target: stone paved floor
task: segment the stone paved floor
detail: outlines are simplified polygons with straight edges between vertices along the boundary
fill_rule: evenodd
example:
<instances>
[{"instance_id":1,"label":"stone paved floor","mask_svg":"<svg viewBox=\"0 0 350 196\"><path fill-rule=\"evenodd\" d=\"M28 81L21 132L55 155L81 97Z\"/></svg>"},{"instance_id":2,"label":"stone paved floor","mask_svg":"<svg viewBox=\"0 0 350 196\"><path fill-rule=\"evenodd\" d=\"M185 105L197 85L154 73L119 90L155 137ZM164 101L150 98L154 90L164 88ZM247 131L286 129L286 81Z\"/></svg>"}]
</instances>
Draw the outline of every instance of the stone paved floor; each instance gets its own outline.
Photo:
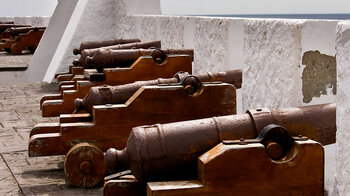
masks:
<instances>
[{"instance_id":1,"label":"stone paved floor","mask_svg":"<svg viewBox=\"0 0 350 196\"><path fill-rule=\"evenodd\" d=\"M8 53L4 51L0 51L0 68L11 68L16 67L27 68L29 63L32 56L32 54L27 51L23 51L23 54L21 55L13 55Z\"/></svg>"},{"instance_id":2,"label":"stone paved floor","mask_svg":"<svg viewBox=\"0 0 350 196\"><path fill-rule=\"evenodd\" d=\"M41 157L29 158L27 148L29 137L29 133L32 127L38 123L45 122L58 122L58 118L45 118L41 117L41 112L39 108L39 101L44 94L52 93L57 86L40 83L24 83L22 84L0 84L0 175L0 195L92 195L102 195L102 190L101 186L93 189L82 189L71 186L65 182L63 166L64 156Z\"/></svg>"}]
</instances>

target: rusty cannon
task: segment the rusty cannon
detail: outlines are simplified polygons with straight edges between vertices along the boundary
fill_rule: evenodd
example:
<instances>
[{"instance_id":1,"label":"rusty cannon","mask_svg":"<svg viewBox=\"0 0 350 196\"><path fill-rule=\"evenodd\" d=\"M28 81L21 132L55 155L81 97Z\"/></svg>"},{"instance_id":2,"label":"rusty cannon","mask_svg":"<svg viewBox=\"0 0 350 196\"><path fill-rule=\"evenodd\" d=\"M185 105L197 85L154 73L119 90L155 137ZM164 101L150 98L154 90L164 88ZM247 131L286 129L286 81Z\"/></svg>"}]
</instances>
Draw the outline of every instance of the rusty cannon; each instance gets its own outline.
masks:
<instances>
[{"instance_id":1,"label":"rusty cannon","mask_svg":"<svg viewBox=\"0 0 350 196\"><path fill-rule=\"evenodd\" d=\"M154 49L140 49L118 50L106 50L100 49L91 57L87 57L86 62L86 66L92 66L100 72L102 72L104 68L123 67L128 67L132 64L141 56L153 56L155 61L159 64L162 64L165 60L166 55L170 55L183 54L189 55L193 58L194 53L192 49L160 49L162 50Z\"/></svg>"},{"instance_id":2,"label":"rusty cannon","mask_svg":"<svg viewBox=\"0 0 350 196\"><path fill-rule=\"evenodd\" d=\"M201 82L193 76L187 76L177 84L165 84L159 85L143 86L131 95L127 92L125 96L131 96L122 99L127 100L123 103L115 104L93 105L91 113L64 114L60 115L59 123L46 123L38 124L31 130L30 135L28 150L30 157L41 156L66 155L65 168L65 172L68 179L72 184L82 187L91 187L101 182L105 174L105 170L94 164L95 158L101 161L103 167L103 155L101 159L101 153L112 147L124 148L129 134L133 127L147 124L162 123L216 116L227 115L236 113L236 88L231 84L216 82ZM110 92L110 87L100 87L101 93L105 88L106 92ZM91 168L83 171L78 169L81 165L85 168ZM80 158L87 159L92 161L80 162ZM83 153L82 148L88 150ZM87 146L81 143L88 142ZM90 151L92 146L97 147ZM121 97L125 95L120 94Z\"/></svg>"},{"instance_id":3,"label":"rusty cannon","mask_svg":"<svg viewBox=\"0 0 350 196\"><path fill-rule=\"evenodd\" d=\"M94 41L89 41L83 42L81 43L79 48L74 48L73 50L73 54L76 55L80 54L84 49L89 49L102 47L114 45L120 44L124 44L137 42L141 42L141 40L139 39L114 39L112 40Z\"/></svg>"},{"instance_id":4,"label":"rusty cannon","mask_svg":"<svg viewBox=\"0 0 350 196\"><path fill-rule=\"evenodd\" d=\"M76 55L81 54L82 50L97 48L111 46L113 45L126 44L138 42L142 42L141 41L140 39L113 39L113 40L93 41L89 41L83 42L81 43L79 48L74 48L73 50L73 54ZM77 73L81 73L82 71L80 70L82 70L79 66L78 68L73 64L69 68L69 72L64 72L55 74L55 78L56 78L61 75L74 74L73 71L76 71ZM63 76L57 81L63 81L70 80L73 78L70 76ZM79 62L74 61L72 61L76 63L75 64ZM73 69L76 68L78 70Z\"/></svg>"},{"instance_id":5,"label":"rusty cannon","mask_svg":"<svg viewBox=\"0 0 350 196\"><path fill-rule=\"evenodd\" d=\"M88 68L86 64L86 61L87 57L92 57L99 49L108 50L112 50L131 49L136 49L141 48L145 49L152 48L161 48L161 41L153 41L149 42L138 42L125 44L121 44L109 46L102 47L98 48L88 49L84 49L81 53L81 55L79 59L73 61L73 65L78 66L83 66L86 68Z\"/></svg>"},{"instance_id":6,"label":"rusty cannon","mask_svg":"<svg viewBox=\"0 0 350 196\"><path fill-rule=\"evenodd\" d=\"M14 24L14 21L0 21L0 25L3 24Z\"/></svg>"},{"instance_id":7,"label":"rusty cannon","mask_svg":"<svg viewBox=\"0 0 350 196\"><path fill-rule=\"evenodd\" d=\"M21 34L27 33L32 30L37 31L41 30L45 30L47 28L45 27L40 27L33 26L29 27L12 27L8 28L3 32L12 36L15 36Z\"/></svg>"},{"instance_id":8,"label":"rusty cannon","mask_svg":"<svg viewBox=\"0 0 350 196\"><path fill-rule=\"evenodd\" d=\"M8 40L14 36L16 35L13 35L7 32L5 32L7 29L17 27L15 28L22 27L29 27L31 26L27 25L11 24L0 24L0 41L3 42L7 41ZM10 52L10 50L4 47L1 47L0 50L4 49L8 52Z\"/></svg>"},{"instance_id":9,"label":"rusty cannon","mask_svg":"<svg viewBox=\"0 0 350 196\"><path fill-rule=\"evenodd\" d=\"M9 39L5 39L1 44L0 42L0 49L4 49L6 51L12 54L17 55L21 54L24 49L28 49L30 52L34 53L34 52L38 45L45 30L45 27L19 27L17 28L11 28L7 29L4 33L6 33L12 36L14 38Z\"/></svg>"},{"instance_id":10,"label":"rusty cannon","mask_svg":"<svg viewBox=\"0 0 350 196\"><path fill-rule=\"evenodd\" d=\"M192 57L188 55L165 55L163 64L158 64L153 56L140 56L129 68L106 68L103 73L100 73L95 70L88 69L84 71L85 80L75 80L67 85L67 82L63 82L59 85L60 89L60 94L45 95L41 100L42 115L46 117L55 116L66 113L72 113L74 109L73 101L77 98L83 98L91 87L103 85L118 85L131 83L137 81L153 80L159 78L169 78L174 76L177 72L182 71L192 73Z\"/></svg>"},{"instance_id":11,"label":"rusty cannon","mask_svg":"<svg viewBox=\"0 0 350 196\"><path fill-rule=\"evenodd\" d=\"M223 116L175 123L150 125L133 128L126 146L123 150L109 149L105 154L106 168L112 173L130 168L132 176L116 179L109 178L104 187L105 195L121 194L128 195L132 193L154 195L208 195L215 194L229 195L233 193L240 195L270 195L275 190L279 194L290 193L306 195L323 195L323 149L320 144L311 140L315 140L324 145L334 143L336 131L336 103L277 110L270 110L266 108L248 110L246 114ZM120 177L124 173L114 175Z\"/></svg>"},{"instance_id":12,"label":"rusty cannon","mask_svg":"<svg viewBox=\"0 0 350 196\"><path fill-rule=\"evenodd\" d=\"M108 50L112 49L115 50L125 49L138 48L146 48L144 49L151 48L161 48L161 41L153 41L149 42L138 42L125 44L121 44L90 49L85 49L81 52L80 57L79 59L75 59L72 63L73 65L69 67L69 72L61 73L56 74L55 78L59 81L71 81L66 83L71 85L75 81L72 81L76 75L84 75L84 69L88 69L89 67L85 64L86 60L87 57L92 56L93 56L95 52L99 49L103 49ZM85 78L80 78L78 79L82 80Z\"/></svg>"},{"instance_id":13,"label":"rusty cannon","mask_svg":"<svg viewBox=\"0 0 350 196\"><path fill-rule=\"evenodd\" d=\"M30 25L15 24L0 24L0 35L2 33L9 28L16 27L30 27Z\"/></svg>"},{"instance_id":14,"label":"rusty cannon","mask_svg":"<svg viewBox=\"0 0 350 196\"><path fill-rule=\"evenodd\" d=\"M230 71L213 73L209 72L199 75L193 77L192 75L186 72L180 72L172 78L159 78L155 80L143 81L139 81L132 83L123 85L113 86L109 86L105 85L103 86L91 87L89 91L86 96L82 99L78 98L74 100L75 111L86 111L92 115L92 109L94 105L117 104L124 103L139 89L143 86L166 85L175 85L181 83L185 86L185 92L188 94L192 94L200 89L200 83L207 82L221 82L228 83L234 85L236 89L241 88L242 78L242 74L241 70L232 70ZM186 83L182 82L185 81Z\"/></svg>"},{"instance_id":15,"label":"rusty cannon","mask_svg":"<svg viewBox=\"0 0 350 196\"><path fill-rule=\"evenodd\" d=\"M93 105L97 105L114 104L123 103L133 95L137 90L143 86L159 85L172 84L177 84L190 75L189 73L185 72L180 72L172 78L159 78L154 80L144 81L139 81L132 83L122 85L110 86L106 85L93 87L90 88L84 97L84 99L78 98L81 97L76 94L82 91L77 91L75 95L70 92L72 96L68 96L68 94L64 94L62 99L58 102L52 103L52 101L44 102L42 106L43 114L51 114L56 113L55 117L61 114L67 114L76 113L87 112L91 114ZM196 78L198 78L200 82L223 82L227 83L232 84L237 88L241 88L242 78L242 74L241 70L231 70L231 71L212 73L208 72L205 74L197 75ZM190 89L191 86L188 86L186 91L194 91L197 89ZM189 81L194 82L194 78L190 78L187 82Z\"/></svg>"}]
</instances>

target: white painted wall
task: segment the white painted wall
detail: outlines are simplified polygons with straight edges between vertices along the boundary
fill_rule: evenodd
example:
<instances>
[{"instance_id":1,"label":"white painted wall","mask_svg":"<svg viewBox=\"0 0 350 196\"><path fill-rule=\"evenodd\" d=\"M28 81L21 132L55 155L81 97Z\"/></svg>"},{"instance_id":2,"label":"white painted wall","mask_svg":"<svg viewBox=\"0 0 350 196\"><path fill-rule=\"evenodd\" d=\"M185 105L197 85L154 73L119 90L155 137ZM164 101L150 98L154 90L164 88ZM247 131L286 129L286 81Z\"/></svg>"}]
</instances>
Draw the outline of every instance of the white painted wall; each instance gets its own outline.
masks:
<instances>
[{"instance_id":1,"label":"white painted wall","mask_svg":"<svg viewBox=\"0 0 350 196\"><path fill-rule=\"evenodd\" d=\"M349 157L350 148L349 144L350 138L350 133L349 129L350 125L350 90L349 86L350 82L350 21L344 22L346 21L338 23L336 30L337 69L338 94L337 97L337 135L336 172L336 183L334 189L334 195L350 195L350 177L349 173L350 169L350 155Z\"/></svg>"},{"instance_id":2,"label":"white painted wall","mask_svg":"<svg viewBox=\"0 0 350 196\"><path fill-rule=\"evenodd\" d=\"M54 55L46 72L43 81L48 82L53 81L55 73L58 72L67 71L68 67L76 57L72 53L74 47L79 47L80 43L84 41L91 41L109 39L113 39L114 37L115 25L117 21L115 20L116 16L115 1L113 0L79 0L63 35Z\"/></svg>"},{"instance_id":3,"label":"white painted wall","mask_svg":"<svg viewBox=\"0 0 350 196\"><path fill-rule=\"evenodd\" d=\"M42 81L44 77L54 55L64 33L66 29L67 25L71 18L72 14L76 7L78 0L60 0L52 16L52 20L46 30L38 46L38 47L31 60L28 68L26 74L27 81Z\"/></svg>"}]
</instances>

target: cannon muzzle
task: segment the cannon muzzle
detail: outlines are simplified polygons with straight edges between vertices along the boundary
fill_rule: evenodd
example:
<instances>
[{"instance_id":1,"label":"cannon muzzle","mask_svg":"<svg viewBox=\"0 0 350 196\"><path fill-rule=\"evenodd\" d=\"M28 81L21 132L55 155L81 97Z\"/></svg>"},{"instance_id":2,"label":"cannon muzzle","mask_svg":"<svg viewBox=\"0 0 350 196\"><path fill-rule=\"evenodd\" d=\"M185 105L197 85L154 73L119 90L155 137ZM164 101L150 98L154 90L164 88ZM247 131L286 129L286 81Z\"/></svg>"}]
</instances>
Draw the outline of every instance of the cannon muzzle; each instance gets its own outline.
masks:
<instances>
[{"instance_id":1,"label":"cannon muzzle","mask_svg":"<svg viewBox=\"0 0 350 196\"><path fill-rule=\"evenodd\" d=\"M192 178L196 175L197 159L202 154L215 146L219 143L226 140L243 140L257 137L262 129L268 125L273 124L277 124L284 127L288 130L290 135L299 137L304 136L317 141L324 145L334 143L336 132L336 103L326 104L276 110L270 110L265 108L250 110L245 114L224 116L195 120L164 124L159 124L147 126L135 127L130 134L126 148L121 151L110 149L105 153L105 163L108 171L113 173L121 169L129 168L138 181L142 182L170 180L181 178ZM278 145L271 143L269 147L271 155L278 159L281 154Z\"/></svg>"}]
</instances>

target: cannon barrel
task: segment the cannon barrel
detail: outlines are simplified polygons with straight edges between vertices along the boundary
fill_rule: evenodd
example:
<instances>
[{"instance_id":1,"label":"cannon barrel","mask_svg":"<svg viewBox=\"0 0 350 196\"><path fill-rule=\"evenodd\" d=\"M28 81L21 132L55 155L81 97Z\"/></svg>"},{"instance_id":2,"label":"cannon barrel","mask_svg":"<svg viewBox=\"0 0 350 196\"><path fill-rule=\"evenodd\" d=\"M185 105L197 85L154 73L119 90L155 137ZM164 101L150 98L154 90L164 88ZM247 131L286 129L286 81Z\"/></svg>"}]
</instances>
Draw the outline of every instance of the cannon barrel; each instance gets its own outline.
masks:
<instances>
[{"instance_id":1,"label":"cannon barrel","mask_svg":"<svg viewBox=\"0 0 350 196\"><path fill-rule=\"evenodd\" d=\"M86 64L95 68L100 72L102 72L103 68L124 67L128 67L141 56L149 55L153 56L156 62L160 64L165 61L166 55L179 54L184 54L189 55L193 58L194 53L192 49L161 49L163 50L155 49L140 49L118 50L106 50L100 49L91 57L87 57Z\"/></svg>"},{"instance_id":2,"label":"cannon barrel","mask_svg":"<svg viewBox=\"0 0 350 196\"><path fill-rule=\"evenodd\" d=\"M81 53L81 55L79 59L73 61L73 65L77 66L81 65L85 67L85 68L89 68L88 67L85 62L87 57L89 56L93 56L98 50L98 49L111 50L132 49L130 48L150 48L152 47L157 48L161 48L161 41L153 41L149 42L137 42L125 44L120 44L109 46L102 47L98 48L88 49L84 49Z\"/></svg>"},{"instance_id":3,"label":"cannon barrel","mask_svg":"<svg viewBox=\"0 0 350 196\"><path fill-rule=\"evenodd\" d=\"M79 48L74 48L73 50L73 54L76 55L80 54L84 49L87 49L96 48L108 46L120 44L124 44L137 42L141 42L141 40L139 39L114 39L112 40L97 41L93 41L83 42L81 43Z\"/></svg>"},{"instance_id":4,"label":"cannon barrel","mask_svg":"<svg viewBox=\"0 0 350 196\"><path fill-rule=\"evenodd\" d=\"M132 83L123 85L111 86L104 85L104 86L91 87L87 95L82 99L75 99L74 103L77 111L81 110L85 110L92 114L92 105L117 104L121 104L126 102L137 90L143 86L157 85L162 84L175 84L180 82L184 78L189 75L187 72L178 74L175 78L167 78L165 79L161 78L153 80L145 81L139 81ZM200 82L210 82L219 81L232 84L237 88L241 88L242 78L242 74L241 70L231 70L231 71L212 73L209 72L201 75L196 76ZM196 82L195 78L189 78L188 82Z\"/></svg>"},{"instance_id":5,"label":"cannon barrel","mask_svg":"<svg viewBox=\"0 0 350 196\"><path fill-rule=\"evenodd\" d=\"M6 22L0 21L0 25L3 24L14 24L14 21L4 21Z\"/></svg>"},{"instance_id":6,"label":"cannon barrel","mask_svg":"<svg viewBox=\"0 0 350 196\"><path fill-rule=\"evenodd\" d=\"M16 24L0 24L0 34L4 32L6 29L14 27L30 27L30 25L26 25Z\"/></svg>"},{"instance_id":7,"label":"cannon barrel","mask_svg":"<svg viewBox=\"0 0 350 196\"><path fill-rule=\"evenodd\" d=\"M12 27L7 29L6 29L4 33L8 34L13 36L16 35L23 33L26 33L30 31L31 30L37 31L40 30L44 30L47 28L45 27Z\"/></svg>"},{"instance_id":8,"label":"cannon barrel","mask_svg":"<svg viewBox=\"0 0 350 196\"><path fill-rule=\"evenodd\" d=\"M326 104L276 110L270 110L266 108L253 110L249 110L246 114L232 115L180 122L137 127L133 128L129 136L126 148L120 151L112 148L105 153L105 162L107 170L114 172L120 169L124 169L129 168L138 181L143 182L163 180L171 180L179 178L190 178L196 175L197 168L197 158L202 154L212 148L219 143L226 140L235 140L243 138L256 138L264 127L270 124L277 124L286 128L292 136L298 136L302 135L326 145L335 142L336 128L336 103Z\"/></svg>"}]
</instances>

